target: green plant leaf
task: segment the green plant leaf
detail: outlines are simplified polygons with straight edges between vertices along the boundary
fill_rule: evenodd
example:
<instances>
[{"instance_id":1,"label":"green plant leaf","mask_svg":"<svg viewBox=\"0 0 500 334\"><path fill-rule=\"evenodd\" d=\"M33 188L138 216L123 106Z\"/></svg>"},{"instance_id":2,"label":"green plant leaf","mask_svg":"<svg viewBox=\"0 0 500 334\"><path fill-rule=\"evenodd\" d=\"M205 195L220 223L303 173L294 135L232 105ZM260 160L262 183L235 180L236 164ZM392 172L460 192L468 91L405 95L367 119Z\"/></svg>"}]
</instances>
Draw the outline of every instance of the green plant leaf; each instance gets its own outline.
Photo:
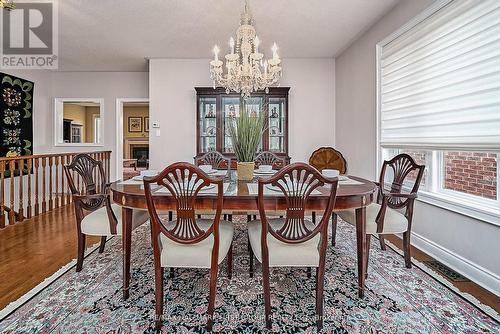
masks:
<instances>
[{"instance_id":1,"label":"green plant leaf","mask_svg":"<svg viewBox=\"0 0 500 334\"><path fill-rule=\"evenodd\" d=\"M244 103L240 112L239 116L228 120L228 131L232 141L233 147L236 157L239 162L253 162L259 146L262 140L262 136L265 129L265 120L262 106L259 111L253 114Z\"/></svg>"}]
</instances>

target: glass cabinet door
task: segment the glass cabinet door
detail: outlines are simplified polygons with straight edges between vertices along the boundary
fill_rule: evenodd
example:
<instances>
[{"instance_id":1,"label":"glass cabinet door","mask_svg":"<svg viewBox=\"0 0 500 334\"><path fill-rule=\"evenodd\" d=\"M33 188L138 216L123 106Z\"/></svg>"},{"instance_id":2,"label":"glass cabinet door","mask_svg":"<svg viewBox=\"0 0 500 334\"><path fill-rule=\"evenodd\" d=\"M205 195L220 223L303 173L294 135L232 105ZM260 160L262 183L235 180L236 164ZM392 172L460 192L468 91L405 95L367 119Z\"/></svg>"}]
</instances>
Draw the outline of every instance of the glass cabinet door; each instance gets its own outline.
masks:
<instances>
[{"instance_id":1,"label":"glass cabinet door","mask_svg":"<svg viewBox=\"0 0 500 334\"><path fill-rule=\"evenodd\" d=\"M264 102L264 98L262 97L249 97L251 98L247 98L245 102L248 110L249 110L250 114L250 115L254 116L261 112L263 112ZM261 152L263 149L263 143L261 139L257 152Z\"/></svg>"},{"instance_id":2,"label":"glass cabinet door","mask_svg":"<svg viewBox=\"0 0 500 334\"><path fill-rule=\"evenodd\" d=\"M238 97L223 96L221 99L222 109L223 125L224 135L222 145L222 153L234 153L232 142L229 132L228 123L232 118L239 117L240 109L240 98Z\"/></svg>"},{"instance_id":3,"label":"glass cabinet door","mask_svg":"<svg viewBox=\"0 0 500 334\"><path fill-rule=\"evenodd\" d=\"M269 150L273 152L280 153L285 153L285 116L285 98L269 98L268 109L268 122L269 144Z\"/></svg>"},{"instance_id":4,"label":"glass cabinet door","mask_svg":"<svg viewBox=\"0 0 500 334\"><path fill-rule=\"evenodd\" d=\"M200 111L199 119L200 125L199 123L200 135L199 139L200 141L200 148L202 153L210 151L216 150L217 123L216 122L216 97L199 97L199 113Z\"/></svg>"}]
</instances>

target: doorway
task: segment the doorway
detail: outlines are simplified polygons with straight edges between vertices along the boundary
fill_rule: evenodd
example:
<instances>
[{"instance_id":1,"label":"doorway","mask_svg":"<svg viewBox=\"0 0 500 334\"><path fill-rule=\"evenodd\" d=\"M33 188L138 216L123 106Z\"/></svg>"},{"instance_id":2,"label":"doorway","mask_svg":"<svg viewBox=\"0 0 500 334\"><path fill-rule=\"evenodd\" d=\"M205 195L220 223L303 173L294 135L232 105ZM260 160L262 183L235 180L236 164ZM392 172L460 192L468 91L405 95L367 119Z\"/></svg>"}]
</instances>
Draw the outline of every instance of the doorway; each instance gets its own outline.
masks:
<instances>
[{"instance_id":1,"label":"doorway","mask_svg":"<svg viewBox=\"0 0 500 334\"><path fill-rule=\"evenodd\" d=\"M117 141L116 154L117 158L116 173L116 178L126 180L140 174L141 171L149 168L149 100L146 98L122 98L117 100L116 110L117 128Z\"/></svg>"}]
</instances>

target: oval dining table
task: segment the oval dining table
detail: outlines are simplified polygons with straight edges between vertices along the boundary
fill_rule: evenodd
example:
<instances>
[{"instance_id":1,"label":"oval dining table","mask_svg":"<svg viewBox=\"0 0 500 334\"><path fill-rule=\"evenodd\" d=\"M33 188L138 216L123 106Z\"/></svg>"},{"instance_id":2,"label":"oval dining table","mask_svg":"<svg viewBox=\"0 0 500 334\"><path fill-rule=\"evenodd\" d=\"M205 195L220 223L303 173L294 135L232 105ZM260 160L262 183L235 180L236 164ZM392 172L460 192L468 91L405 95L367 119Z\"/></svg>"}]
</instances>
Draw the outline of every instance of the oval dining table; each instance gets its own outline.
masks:
<instances>
[{"instance_id":1,"label":"oval dining table","mask_svg":"<svg viewBox=\"0 0 500 334\"><path fill-rule=\"evenodd\" d=\"M366 207L373 202L376 185L372 182L358 177L350 176L347 182L339 181L334 211L355 209L356 223L357 255L358 283L358 295L361 299L364 295L367 254L366 231ZM141 181L127 181L116 181L111 186L113 201L122 207L122 232L123 254L123 299L129 298L132 222L132 209L147 210L144 187ZM258 211L258 194L249 190L248 183L257 183L257 178L251 181L234 181L234 173L228 177L224 177L225 186L223 208L226 211L241 212L242 215L246 215L245 211ZM328 196L328 189L320 187L315 194L311 194L306 205L306 211L321 213L327 204ZM176 205L174 198L167 192L152 188L155 202L158 210L167 211L175 211ZM271 210L275 211L286 210L286 200L282 194L277 193L264 196L266 210ZM197 197L195 208L201 210L216 210L217 194L202 194Z\"/></svg>"}]
</instances>

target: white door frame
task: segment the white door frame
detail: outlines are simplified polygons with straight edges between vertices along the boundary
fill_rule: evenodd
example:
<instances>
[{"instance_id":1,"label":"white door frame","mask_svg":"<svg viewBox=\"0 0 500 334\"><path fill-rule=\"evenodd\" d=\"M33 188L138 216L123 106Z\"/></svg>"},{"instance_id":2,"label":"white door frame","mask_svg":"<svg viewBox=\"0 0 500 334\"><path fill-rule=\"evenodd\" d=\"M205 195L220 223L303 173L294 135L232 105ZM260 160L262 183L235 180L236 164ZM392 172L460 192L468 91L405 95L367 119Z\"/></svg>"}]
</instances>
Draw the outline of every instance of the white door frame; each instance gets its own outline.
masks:
<instances>
[{"instance_id":1,"label":"white door frame","mask_svg":"<svg viewBox=\"0 0 500 334\"><path fill-rule=\"evenodd\" d=\"M115 148L116 156L116 164L115 168L116 174L116 180L121 179L123 175L123 139L124 141L123 132L123 123L124 125L123 116L123 106L125 103L138 102L145 102L149 103L149 98L116 98L116 107L115 111L116 121L116 150Z\"/></svg>"}]
</instances>

